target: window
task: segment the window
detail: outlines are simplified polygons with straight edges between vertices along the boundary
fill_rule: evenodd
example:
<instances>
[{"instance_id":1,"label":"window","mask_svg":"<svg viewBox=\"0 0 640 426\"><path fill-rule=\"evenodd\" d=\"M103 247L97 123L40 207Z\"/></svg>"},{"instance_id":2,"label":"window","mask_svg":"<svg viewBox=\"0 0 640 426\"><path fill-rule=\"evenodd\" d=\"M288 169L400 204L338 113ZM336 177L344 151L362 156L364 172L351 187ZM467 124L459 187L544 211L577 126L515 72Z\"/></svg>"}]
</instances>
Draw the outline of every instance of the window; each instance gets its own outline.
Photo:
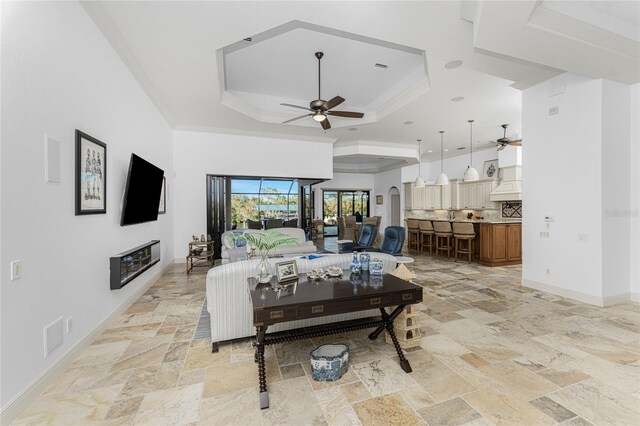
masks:
<instances>
[{"instance_id":1,"label":"window","mask_svg":"<svg viewBox=\"0 0 640 426\"><path fill-rule=\"evenodd\" d=\"M243 226L247 219L256 220L275 218L284 220L298 218L298 180L284 179L271 179L231 178L231 216L232 224Z\"/></svg>"},{"instance_id":2,"label":"window","mask_svg":"<svg viewBox=\"0 0 640 426\"><path fill-rule=\"evenodd\" d=\"M362 217L366 217L370 216L369 211L369 191L329 191L323 191L323 214L325 225L335 225L337 217L342 216L350 216L359 213Z\"/></svg>"}]
</instances>

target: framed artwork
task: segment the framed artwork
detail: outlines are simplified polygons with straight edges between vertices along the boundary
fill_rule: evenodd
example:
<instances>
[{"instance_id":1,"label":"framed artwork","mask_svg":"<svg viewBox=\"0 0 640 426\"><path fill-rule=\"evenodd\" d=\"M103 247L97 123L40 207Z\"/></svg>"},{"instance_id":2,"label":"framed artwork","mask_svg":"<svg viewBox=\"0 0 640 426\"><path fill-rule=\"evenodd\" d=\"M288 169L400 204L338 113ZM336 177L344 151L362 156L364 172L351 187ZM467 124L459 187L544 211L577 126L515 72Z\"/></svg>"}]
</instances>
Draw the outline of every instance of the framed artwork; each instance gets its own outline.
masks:
<instances>
[{"instance_id":1,"label":"framed artwork","mask_svg":"<svg viewBox=\"0 0 640 426\"><path fill-rule=\"evenodd\" d=\"M106 214L107 156L107 148L106 144L87 134L76 129L75 134L76 149L75 182L75 215L100 214Z\"/></svg>"},{"instance_id":2,"label":"framed artwork","mask_svg":"<svg viewBox=\"0 0 640 426\"><path fill-rule=\"evenodd\" d=\"M163 177L162 187L161 192L159 205L158 214L165 214L166 212L166 177Z\"/></svg>"},{"instance_id":3,"label":"framed artwork","mask_svg":"<svg viewBox=\"0 0 640 426\"><path fill-rule=\"evenodd\" d=\"M488 160L484 162L483 172L482 179L497 179L498 177L499 170L498 165L498 159L494 159L492 160Z\"/></svg>"},{"instance_id":4,"label":"framed artwork","mask_svg":"<svg viewBox=\"0 0 640 426\"><path fill-rule=\"evenodd\" d=\"M276 266L276 273L278 282L282 282L286 281L295 280L298 278L298 273L296 264L295 260L287 261L276 263L275 268Z\"/></svg>"},{"instance_id":5,"label":"framed artwork","mask_svg":"<svg viewBox=\"0 0 640 426\"><path fill-rule=\"evenodd\" d=\"M383 204L383 196L381 195L377 195L376 198L376 204L379 205Z\"/></svg>"}]
</instances>

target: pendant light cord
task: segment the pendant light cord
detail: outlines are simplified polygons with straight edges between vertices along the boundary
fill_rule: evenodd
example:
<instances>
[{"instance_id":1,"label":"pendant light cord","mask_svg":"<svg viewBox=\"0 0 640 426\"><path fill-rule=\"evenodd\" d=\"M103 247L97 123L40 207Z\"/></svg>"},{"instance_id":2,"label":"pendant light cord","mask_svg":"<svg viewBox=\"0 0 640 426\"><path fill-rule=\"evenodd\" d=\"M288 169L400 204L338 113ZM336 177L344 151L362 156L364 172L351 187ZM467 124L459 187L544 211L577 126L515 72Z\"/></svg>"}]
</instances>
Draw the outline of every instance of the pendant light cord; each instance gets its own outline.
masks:
<instances>
[{"instance_id":1,"label":"pendant light cord","mask_svg":"<svg viewBox=\"0 0 640 426\"><path fill-rule=\"evenodd\" d=\"M417 142L418 142L419 154L418 158L419 168L419 176L421 176L421 139L418 139Z\"/></svg>"},{"instance_id":2,"label":"pendant light cord","mask_svg":"<svg viewBox=\"0 0 640 426\"><path fill-rule=\"evenodd\" d=\"M443 174L443 152L444 154L443 145L443 135L444 131L440 131L441 137L441 174Z\"/></svg>"},{"instance_id":3,"label":"pendant light cord","mask_svg":"<svg viewBox=\"0 0 640 426\"><path fill-rule=\"evenodd\" d=\"M474 120L469 120L470 126L470 167L473 167L473 149L472 145L473 137L473 131L472 133L473 128L473 124Z\"/></svg>"}]
</instances>

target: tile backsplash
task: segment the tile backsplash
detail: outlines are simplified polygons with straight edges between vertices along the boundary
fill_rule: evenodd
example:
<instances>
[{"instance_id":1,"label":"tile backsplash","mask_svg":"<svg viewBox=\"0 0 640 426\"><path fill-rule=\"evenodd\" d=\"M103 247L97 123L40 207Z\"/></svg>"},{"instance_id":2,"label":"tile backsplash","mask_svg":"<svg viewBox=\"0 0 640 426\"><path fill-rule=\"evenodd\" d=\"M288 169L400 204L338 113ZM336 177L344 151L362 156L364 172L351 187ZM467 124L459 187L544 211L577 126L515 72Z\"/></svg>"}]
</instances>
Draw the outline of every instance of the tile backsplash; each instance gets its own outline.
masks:
<instances>
[{"instance_id":1,"label":"tile backsplash","mask_svg":"<svg viewBox=\"0 0 640 426\"><path fill-rule=\"evenodd\" d=\"M501 218L506 219L522 219L522 202L518 201L519 202L502 202L500 210Z\"/></svg>"}]
</instances>

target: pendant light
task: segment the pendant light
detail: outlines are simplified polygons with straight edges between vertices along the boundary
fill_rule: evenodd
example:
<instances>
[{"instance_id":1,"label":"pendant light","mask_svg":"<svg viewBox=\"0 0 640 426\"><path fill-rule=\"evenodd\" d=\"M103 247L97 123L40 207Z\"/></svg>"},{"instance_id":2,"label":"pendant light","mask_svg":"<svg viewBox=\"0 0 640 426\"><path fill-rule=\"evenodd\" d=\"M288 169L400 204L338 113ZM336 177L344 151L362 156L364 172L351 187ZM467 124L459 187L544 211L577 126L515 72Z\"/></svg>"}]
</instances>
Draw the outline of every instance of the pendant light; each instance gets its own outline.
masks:
<instances>
[{"instance_id":1,"label":"pendant light","mask_svg":"<svg viewBox=\"0 0 640 426\"><path fill-rule=\"evenodd\" d=\"M425 186L425 182L421 175L421 139L417 139L419 156L418 155L419 173L417 178L416 178L414 186L417 188L420 188Z\"/></svg>"},{"instance_id":2,"label":"pendant light","mask_svg":"<svg viewBox=\"0 0 640 426\"><path fill-rule=\"evenodd\" d=\"M438 185L447 185L449 184L449 180L446 174L444 173L443 168L443 155L444 151L443 144L443 137L444 131L439 131L439 132L441 136L441 173L437 178L435 184Z\"/></svg>"},{"instance_id":3,"label":"pendant light","mask_svg":"<svg viewBox=\"0 0 640 426\"><path fill-rule=\"evenodd\" d=\"M472 144L473 142L473 135L472 131L473 125L474 120L467 120L470 124L470 163L465 172L463 180L465 182L479 181L479 175L477 171L473 166L473 156L472 158L473 150Z\"/></svg>"}]
</instances>

